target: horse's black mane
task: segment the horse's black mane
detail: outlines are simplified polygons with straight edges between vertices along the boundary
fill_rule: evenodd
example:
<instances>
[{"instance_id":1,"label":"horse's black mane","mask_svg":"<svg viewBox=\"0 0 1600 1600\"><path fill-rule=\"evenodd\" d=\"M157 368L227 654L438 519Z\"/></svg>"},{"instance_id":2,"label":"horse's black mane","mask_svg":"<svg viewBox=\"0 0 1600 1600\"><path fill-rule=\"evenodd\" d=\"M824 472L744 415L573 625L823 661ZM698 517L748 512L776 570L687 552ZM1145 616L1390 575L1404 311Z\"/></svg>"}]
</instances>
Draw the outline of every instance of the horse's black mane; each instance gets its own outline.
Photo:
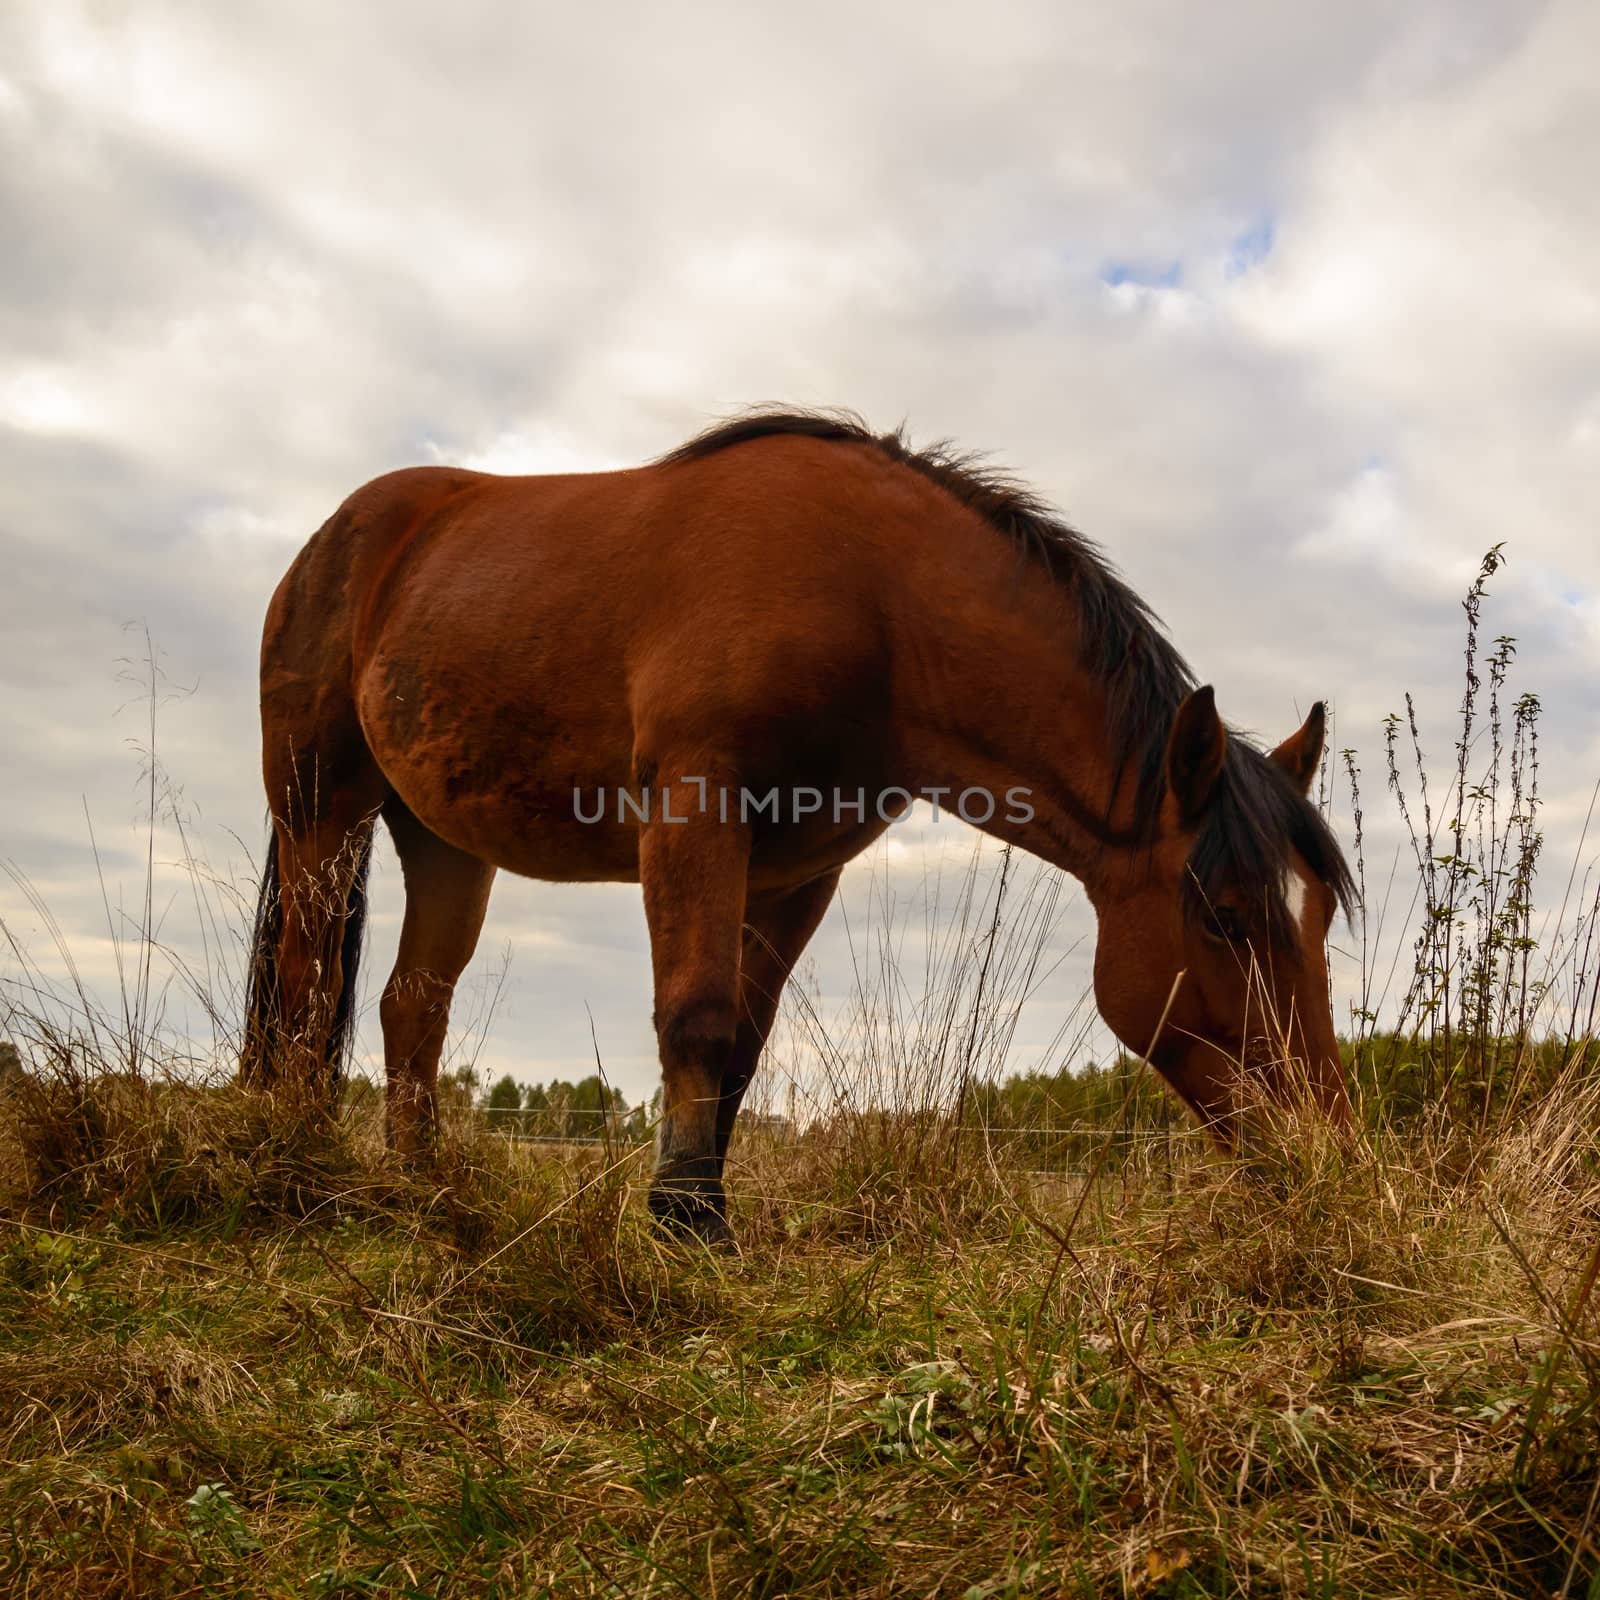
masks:
<instances>
[{"instance_id":1,"label":"horse's black mane","mask_svg":"<svg viewBox=\"0 0 1600 1600\"><path fill-rule=\"evenodd\" d=\"M939 486L1037 559L1076 602L1082 662L1107 690L1107 729L1117 786L1132 773L1135 835L1151 838L1166 788L1165 751L1174 713L1197 680L1146 603L1127 585L1095 543L1066 523L1043 499L1000 469L945 442L913 449L902 429L879 435L849 411L787 411L762 408L719 422L660 459L664 465L690 461L777 434L870 447ZM1349 913L1354 903L1354 884L1335 840L1320 815L1274 762L1230 730L1224 771L1191 852L1193 910L1227 887L1248 889L1268 926L1281 926L1287 915L1280 881L1290 848L1298 852Z\"/></svg>"}]
</instances>

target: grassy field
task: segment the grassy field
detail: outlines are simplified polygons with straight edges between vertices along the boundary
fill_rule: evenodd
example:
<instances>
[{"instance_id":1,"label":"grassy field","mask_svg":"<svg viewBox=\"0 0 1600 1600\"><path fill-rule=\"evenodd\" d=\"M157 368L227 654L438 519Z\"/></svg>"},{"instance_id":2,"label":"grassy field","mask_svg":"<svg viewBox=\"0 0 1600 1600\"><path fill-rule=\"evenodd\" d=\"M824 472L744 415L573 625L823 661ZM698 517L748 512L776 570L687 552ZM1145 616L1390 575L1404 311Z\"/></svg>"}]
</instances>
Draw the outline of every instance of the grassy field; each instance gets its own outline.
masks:
<instances>
[{"instance_id":1,"label":"grassy field","mask_svg":"<svg viewBox=\"0 0 1600 1600\"><path fill-rule=\"evenodd\" d=\"M1248 1174L1197 1149L1151 1175L1124 1168L1051 1184L1007 1171L930 1117L850 1116L790 1146L746 1144L736 1180L737 1257L664 1246L639 1205L643 1152L535 1158L463 1117L427 1177L391 1167L362 1115L320 1128L227 1088L205 1091L117 1078L11 1086L0 1121L10 1184L0 1224L0 1589L11 1595L1308 1595L1593 1595L1600 1592L1596 1537L1600 1110L1578 1076L1494 1129L1466 1137L1416 1127L1347 1158L1299 1131Z\"/></svg>"},{"instance_id":2,"label":"grassy field","mask_svg":"<svg viewBox=\"0 0 1600 1600\"><path fill-rule=\"evenodd\" d=\"M1128 1059L1091 1071L1065 1036L1041 1073L1005 1080L1019 1009L1043 977L1060 875L972 869L937 915L922 974L904 972L893 927L862 945L857 994L837 1038L824 1037L803 983L791 986L785 1025L822 1072L803 1135L745 1134L731 1156L737 1255L710 1255L659 1237L643 1212L648 1151L618 1144L565 1152L509 1141L458 1095L434 1163L409 1171L383 1153L375 1097L353 1084L336 1118L233 1087L239 997L176 967L216 1022L211 1044L162 1039L151 904L109 1014L68 974L54 983L1 923L0 1030L22 1047L0 1075L0 1592L7 1596L874 1596L1428 1597L1600 1598L1600 893L1575 868L1551 920L1536 920L1539 701L1510 691L1511 641L1476 653L1491 552L1467 598L1466 684L1453 773L1429 788L1414 707L1387 723L1384 778L1415 855L1409 882L1366 883L1361 771L1351 750L1334 762L1368 915L1355 930L1363 984L1346 1048L1366 1134L1341 1150L1313 1123L1258 1123L1248 1166L1174 1132L1173 1106ZM249 913L249 886L208 911L205 974ZM196 869L199 905L218 880Z\"/></svg>"}]
</instances>

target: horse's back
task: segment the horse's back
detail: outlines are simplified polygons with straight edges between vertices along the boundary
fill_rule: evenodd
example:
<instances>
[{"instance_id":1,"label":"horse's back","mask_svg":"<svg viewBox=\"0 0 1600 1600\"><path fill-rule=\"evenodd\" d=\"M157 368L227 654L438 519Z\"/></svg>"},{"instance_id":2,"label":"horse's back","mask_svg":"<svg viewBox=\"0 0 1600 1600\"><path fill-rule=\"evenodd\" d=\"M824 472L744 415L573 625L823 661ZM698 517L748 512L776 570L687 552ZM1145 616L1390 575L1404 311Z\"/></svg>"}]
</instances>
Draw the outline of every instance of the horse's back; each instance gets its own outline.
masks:
<instances>
[{"instance_id":1,"label":"horse's back","mask_svg":"<svg viewBox=\"0 0 1600 1600\"><path fill-rule=\"evenodd\" d=\"M358 489L307 546L274 602L281 667L304 690L307 664L330 700L344 700L387 782L425 823L461 848L537 877L631 877L637 844L632 827L571 827L574 792L614 794L663 762L718 757L732 780L756 785L885 779L893 763L894 620L917 559L917 517L926 513L925 487L868 452L805 440L770 440L704 459L603 474L514 478L425 466L387 474Z\"/></svg>"}]
</instances>

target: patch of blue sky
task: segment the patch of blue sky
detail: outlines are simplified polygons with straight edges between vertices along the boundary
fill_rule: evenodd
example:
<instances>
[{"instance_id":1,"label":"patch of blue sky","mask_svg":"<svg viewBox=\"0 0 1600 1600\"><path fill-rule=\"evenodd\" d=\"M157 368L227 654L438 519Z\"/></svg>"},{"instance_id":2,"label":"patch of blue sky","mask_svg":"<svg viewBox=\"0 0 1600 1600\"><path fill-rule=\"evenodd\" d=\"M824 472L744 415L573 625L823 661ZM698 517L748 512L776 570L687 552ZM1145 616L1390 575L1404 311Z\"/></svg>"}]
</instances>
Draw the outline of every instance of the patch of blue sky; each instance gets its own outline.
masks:
<instances>
[{"instance_id":1,"label":"patch of blue sky","mask_svg":"<svg viewBox=\"0 0 1600 1600\"><path fill-rule=\"evenodd\" d=\"M1223 265L1224 276L1231 278L1242 276L1267 259L1275 244L1275 219L1269 214L1260 217L1247 229L1231 241Z\"/></svg>"},{"instance_id":2,"label":"patch of blue sky","mask_svg":"<svg viewBox=\"0 0 1600 1600\"><path fill-rule=\"evenodd\" d=\"M1180 286L1183 278L1183 264L1181 260L1175 260L1163 266L1115 259L1101 268L1100 281L1110 288L1129 284L1139 287L1172 289Z\"/></svg>"}]
</instances>

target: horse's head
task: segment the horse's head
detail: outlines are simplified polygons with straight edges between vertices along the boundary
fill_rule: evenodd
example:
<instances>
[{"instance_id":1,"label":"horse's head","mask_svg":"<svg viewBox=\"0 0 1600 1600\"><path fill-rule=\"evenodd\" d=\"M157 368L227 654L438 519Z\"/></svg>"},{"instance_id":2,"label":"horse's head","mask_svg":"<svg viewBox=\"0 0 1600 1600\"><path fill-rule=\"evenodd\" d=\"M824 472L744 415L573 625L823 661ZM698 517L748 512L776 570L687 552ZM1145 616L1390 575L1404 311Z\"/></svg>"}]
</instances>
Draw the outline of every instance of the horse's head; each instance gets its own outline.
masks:
<instances>
[{"instance_id":1,"label":"horse's head","mask_svg":"<svg viewBox=\"0 0 1600 1600\"><path fill-rule=\"evenodd\" d=\"M1325 941L1334 915L1354 902L1350 875L1330 832L1306 797L1323 749L1324 715L1320 702L1300 729L1268 755L1227 734L1208 686L1189 695L1175 714L1165 754L1165 791L1150 844L1121 855L1094 893L1099 925L1094 988L1101 1013L1125 1046L1148 1057L1183 1098L1224 1138L1233 1138L1241 1093L1252 1081L1280 1101L1306 1096L1340 1126L1352 1119L1329 1002Z\"/></svg>"}]
</instances>

